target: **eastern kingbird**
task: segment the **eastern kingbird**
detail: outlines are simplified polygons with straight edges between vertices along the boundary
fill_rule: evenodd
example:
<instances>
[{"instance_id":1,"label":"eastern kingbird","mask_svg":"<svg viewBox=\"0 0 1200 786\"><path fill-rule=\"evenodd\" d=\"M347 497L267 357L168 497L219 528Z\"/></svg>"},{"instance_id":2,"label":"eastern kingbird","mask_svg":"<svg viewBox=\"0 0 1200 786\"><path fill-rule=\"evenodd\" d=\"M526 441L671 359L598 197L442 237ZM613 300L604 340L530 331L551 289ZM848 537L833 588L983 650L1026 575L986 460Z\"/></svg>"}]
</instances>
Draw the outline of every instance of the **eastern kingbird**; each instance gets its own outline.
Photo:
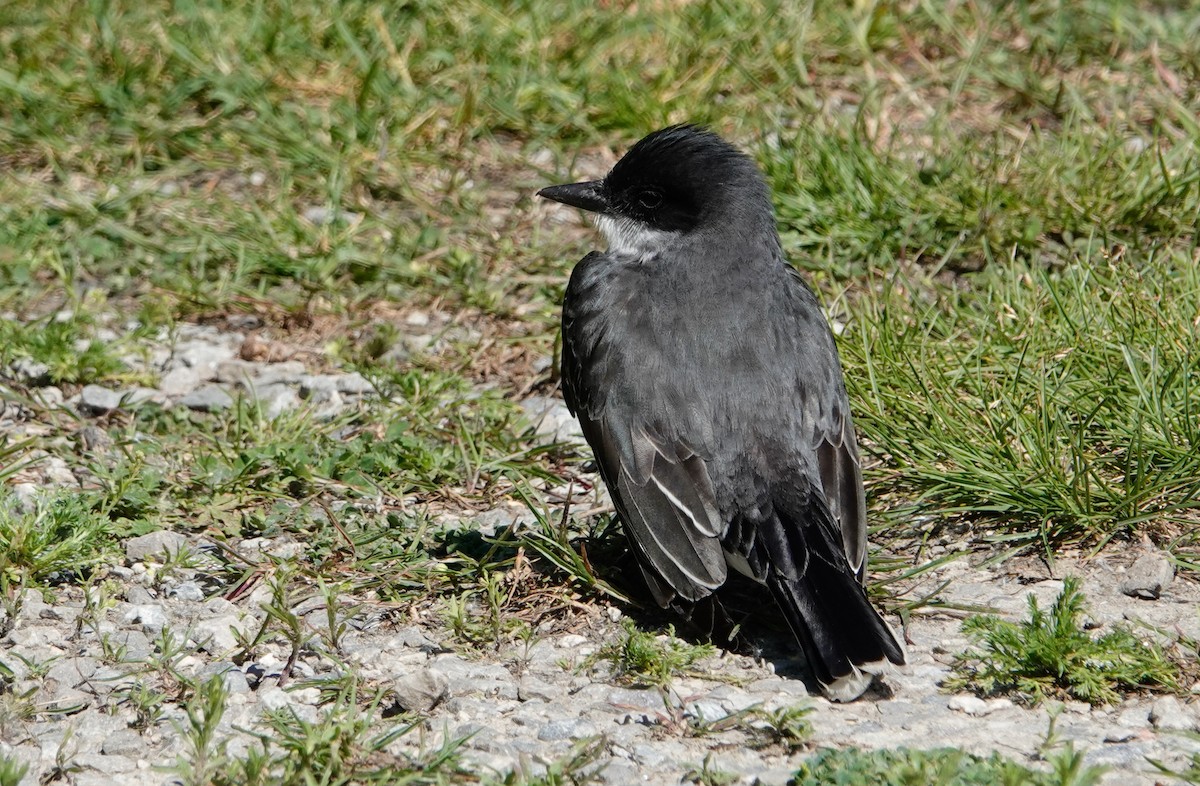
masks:
<instances>
[{"instance_id":1,"label":"eastern kingbird","mask_svg":"<svg viewBox=\"0 0 1200 786\"><path fill-rule=\"evenodd\" d=\"M904 650L865 594L866 510L859 457L842 372L831 331L811 290L784 258L768 189L751 159L707 129L682 124L655 132L636 143L602 180L547 187L539 196L595 213L609 250L589 253L572 271L563 306L562 388L567 405L579 419L649 588L660 606L703 600L725 584L731 569L769 587L827 696L842 701L859 697L888 662L904 664Z\"/></svg>"}]
</instances>

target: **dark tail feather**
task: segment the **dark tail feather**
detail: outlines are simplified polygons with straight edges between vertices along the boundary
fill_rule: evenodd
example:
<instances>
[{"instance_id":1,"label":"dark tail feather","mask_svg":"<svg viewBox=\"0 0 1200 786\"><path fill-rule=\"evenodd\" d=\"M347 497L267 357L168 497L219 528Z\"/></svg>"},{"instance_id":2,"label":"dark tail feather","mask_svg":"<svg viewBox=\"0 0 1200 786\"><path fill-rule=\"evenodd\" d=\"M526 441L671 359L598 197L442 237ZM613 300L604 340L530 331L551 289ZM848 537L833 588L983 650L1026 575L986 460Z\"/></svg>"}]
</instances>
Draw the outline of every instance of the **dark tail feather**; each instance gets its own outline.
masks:
<instances>
[{"instance_id":1,"label":"dark tail feather","mask_svg":"<svg viewBox=\"0 0 1200 786\"><path fill-rule=\"evenodd\" d=\"M770 570L767 583L805 654L815 675L829 697L840 700L853 700L866 690L874 674L883 670L887 662L902 666L905 661L904 652L892 631L870 602L864 588L842 554L840 545L826 527L810 525L802 527L780 522L784 533L803 533L803 545L808 557L789 578L786 571ZM784 536L794 549L796 539Z\"/></svg>"}]
</instances>

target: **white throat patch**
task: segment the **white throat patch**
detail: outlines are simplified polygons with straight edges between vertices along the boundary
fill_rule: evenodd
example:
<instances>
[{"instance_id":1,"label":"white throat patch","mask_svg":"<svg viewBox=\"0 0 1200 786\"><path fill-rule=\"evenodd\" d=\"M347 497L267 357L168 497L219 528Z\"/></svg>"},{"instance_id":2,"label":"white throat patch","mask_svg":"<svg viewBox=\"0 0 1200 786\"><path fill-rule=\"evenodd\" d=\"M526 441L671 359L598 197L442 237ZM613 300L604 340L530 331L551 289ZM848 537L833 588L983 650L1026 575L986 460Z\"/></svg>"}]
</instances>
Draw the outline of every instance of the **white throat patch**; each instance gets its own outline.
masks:
<instances>
[{"instance_id":1,"label":"white throat patch","mask_svg":"<svg viewBox=\"0 0 1200 786\"><path fill-rule=\"evenodd\" d=\"M642 258L653 256L671 245L677 237L678 233L655 229L647 225L629 218L619 218L607 215L598 215L596 219L598 227L607 240L610 253L621 256L631 256Z\"/></svg>"}]
</instances>

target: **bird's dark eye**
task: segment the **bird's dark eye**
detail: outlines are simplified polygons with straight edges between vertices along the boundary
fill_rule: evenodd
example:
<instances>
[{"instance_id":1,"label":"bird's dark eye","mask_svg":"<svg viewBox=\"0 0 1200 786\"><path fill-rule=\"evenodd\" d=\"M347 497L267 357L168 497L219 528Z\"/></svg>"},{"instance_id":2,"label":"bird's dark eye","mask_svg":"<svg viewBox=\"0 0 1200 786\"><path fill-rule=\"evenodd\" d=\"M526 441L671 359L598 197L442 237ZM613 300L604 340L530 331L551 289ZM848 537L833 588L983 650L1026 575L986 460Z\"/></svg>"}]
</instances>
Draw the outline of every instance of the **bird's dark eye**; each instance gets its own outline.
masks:
<instances>
[{"instance_id":1,"label":"bird's dark eye","mask_svg":"<svg viewBox=\"0 0 1200 786\"><path fill-rule=\"evenodd\" d=\"M638 193L636 198L638 203L642 208L650 210L657 208L662 204L663 200L662 194L654 190L645 190Z\"/></svg>"}]
</instances>

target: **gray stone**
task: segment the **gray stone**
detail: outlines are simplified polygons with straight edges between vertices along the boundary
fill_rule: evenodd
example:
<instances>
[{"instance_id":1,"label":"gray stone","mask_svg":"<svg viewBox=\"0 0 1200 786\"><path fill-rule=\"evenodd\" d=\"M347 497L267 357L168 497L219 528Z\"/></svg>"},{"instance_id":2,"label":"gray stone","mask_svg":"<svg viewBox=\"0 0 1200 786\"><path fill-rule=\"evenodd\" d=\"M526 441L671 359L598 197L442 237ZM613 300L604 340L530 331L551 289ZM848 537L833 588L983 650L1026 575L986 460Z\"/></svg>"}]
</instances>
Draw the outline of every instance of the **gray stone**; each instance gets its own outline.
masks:
<instances>
[{"instance_id":1,"label":"gray stone","mask_svg":"<svg viewBox=\"0 0 1200 786\"><path fill-rule=\"evenodd\" d=\"M15 512L22 515L30 515L36 512L39 501L43 494L43 490L37 483L22 482L24 483L15 483L10 486L14 503Z\"/></svg>"},{"instance_id":2,"label":"gray stone","mask_svg":"<svg viewBox=\"0 0 1200 786\"><path fill-rule=\"evenodd\" d=\"M46 386L50 384L50 368L47 364L25 357L21 357L12 361L9 367L9 372L14 379L27 386L36 387Z\"/></svg>"},{"instance_id":3,"label":"gray stone","mask_svg":"<svg viewBox=\"0 0 1200 786\"><path fill-rule=\"evenodd\" d=\"M253 388L252 392L267 418L274 419L283 414L294 411L300 407L302 402L300 396L294 388L286 384L280 383L273 383Z\"/></svg>"},{"instance_id":4,"label":"gray stone","mask_svg":"<svg viewBox=\"0 0 1200 786\"><path fill-rule=\"evenodd\" d=\"M533 519L527 507L515 505L499 507L473 514L471 518L476 530L487 537L493 537L502 532L510 526L516 528L524 518Z\"/></svg>"},{"instance_id":5,"label":"gray stone","mask_svg":"<svg viewBox=\"0 0 1200 786\"><path fill-rule=\"evenodd\" d=\"M556 640L555 645L560 649L572 651L578 650L582 646L588 644L588 639L580 634L569 633L561 636Z\"/></svg>"},{"instance_id":6,"label":"gray stone","mask_svg":"<svg viewBox=\"0 0 1200 786\"><path fill-rule=\"evenodd\" d=\"M273 539L266 544L265 553L271 556L282 560L291 559L301 559L306 551L307 545L306 543L294 540L289 537L278 538Z\"/></svg>"},{"instance_id":7,"label":"gray stone","mask_svg":"<svg viewBox=\"0 0 1200 786\"><path fill-rule=\"evenodd\" d=\"M1168 556L1162 551L1153 550L1145 552L1132 564L1121 584L1121 591L1126 595L1147 600L1157 600L1162 592L1171 582L1174 576L1174 568Z\"/></svg>"},{"instance_id":8,"label":"gray stone","mask_svg":"<svg viewBox=\"0 0 1200 786\"><path fill-rule=\"evenodd\" d=\"M141 386L139 386L121 391L122 399L122 406L127 406L131 407L147 403L152 403L162 405L169 403L168 398L157 389Z\"/></svg>"},{"instance_id":9,"label":"gray stone","mask_svg":"<svg viewBox=\"0 0 1200 786\"><path fill-rule=\"evenodd\" d=\"M223 361L218 364L212 378L217 382L252 386L258 374L259 364L237 358L232 359Z\"/></svg>"},{"instance_id":10,"label":"gray stone","mask_svg":"<svg viewBox=\"0 0 1200 786\"><path fill-rule=\"evenodd\" d=\"M719 702L726 713L738 712L760 703L760 699L750 695L746 692L731 685L722 685L710 692L706 698Z\"/></svg>"},{"instance_id":11,"label":"gray stone","mask_svg":"<svg viewBox=\"0 0 1200 786\"><path fill-rule=\"evenodd\" d=\"M185 341L176 346L175 361L171 365L172 369L181 365L194 369L198 372L203 380L211 379L215 373L218 365L223 362L234 357L236 353L232 346L225 344L217 344L202 340Z\"/></svg>"},{"instance_id":12,"label":"gray stone","mask_svg":"<svg viewBox=\"0 0 1200 786\"><path fill-rule=\"evenodd\" d=\"M242 694L249 693L250 689L246 676L235 664L227 661L220 661L207 664L198 672L203 681L217 676L221 677L227 690L231 694Z\"/></svg>"},{"instance_id":13,"label":"gray stone","mask_svg":"<svg viewBox=\"0 0 1200 786\"><path fill-rule=\"evenodd\" d=\"M203 376L196 368L180 365L162 375L159 381L159 389L163 394L173 397L180 397L185 396L197 388L204 380Z\"/></svg>"},{"instance_id":14,"label":"gray stone","mask_svg":"<svg viewBox=\"0 0 1200 786\"><path fill-rule=\"evenodd\" d=\"M545 702L554 701L561 693L561 688L531 675L526 674L518 684L518 699L522 701L538 700Z\"/></svg>"},{"instance_id":15,"label":"gray stone","mask_svg":"<svg viewBox=\"0 0 1200 786\"><path fill-rule=\"evenodd\" d=\"M556 442L584 444L584 437L580 426L561 399L545 396L533 396L520 403L527 419L533 424L535 433L540 437Z\"/></svg>"},{"instance_id":16,"label":"gray stone","mask_svg":"<svg viewBox=\"0 0 1200 786\"><path fill-rule=\"evenodd\" d=\"M374 385L358 372L346 374L306 374L300 378L300 395L318 403L332 400L336 394L345 394L349 396L362 396L374 393Z\"/></svg>"},{"instance_id":17,"label":"gray stone","mask_svg":"<svg viewBox=\"0 0 1200 786\"><path fill-rule=\"evenodd\" d=\"M217 596L208 599L203 605L203 611L206 616L215 617L237 614L238 608L236 605L222 597Z\"/></svg>"},{"instance_id":18,"label":"gray stone","mask_svg":"<svg viewBox=\"0 0 1200 786\"><path fill-rule=\"evenodd\" d=\"M393 680L392 688L397 706L406 711L417 712L429 712L447 697L449 690L449 681L445 674L426 668L418 668Z\"/></svg>"},{"instance_id":19,"label":"gray stone","mask_svg":"<svg viewBox=\"0 0 1200 786\"><path fill-rule=\"evenodd\" d=\"M34 401L49 409L61 407L65 401L65 397L60 388L53 386L45 386L31 391L31 395Z\"/></svg>"},{"instance_id":20,"label":"gray stone","mask_svg":"<svg viewBox=\"0 0 1200 786\"><path fill-rule=\"evenodd\" d=\"M257 365L257 373L256 384L263 385L288 383L293 384L297 383L308 373L305 365L299 361L286 361L277 363L261 364Z\"/></svg>"},{"instance_id":21,"label":"gray stone","mask_svg":"<svg viewBox=\"0 0 1200 786\"><path fill-rule=\"evenodd\" d=\"M234 614L215 617L197 620L192 629L192 637L199 648L211 654L220 655L230 652L238 646L238 638L233 631L244 632L245 625Z\"/></svg>"},{"instance_id":22,"label":"gray stone","mask_svg":"<svg viewBox=\"0 0 1200 786\"><path fill-rule=\"evenodd\" d=\"M728 713L724 709L719 702L708 700L701 700L688 703L685 707L684 712L686 717L691 717L702 723L711 723L726 717Z\"/></svg>"},{"instance_id":23,"label":"gray stone","mask_svg":"<svg viewBox=\"0 0 1200 786\"><path fill-rule=\"evenodd\" d=\"M1138 730L1129 728L1115 727L1106 731L1103 737L1104 743L1123 743L1128 742L1140 736L1143 732Z\"/></svg>"},{"instance_id":24,"label":"gray stone","mask_svg":"<svg viewBox=\"0 0 1200 786\"><path fill-rule=\"evenodd\" d=\"M1128 775L1142 768L1145 764L1147 755L1152 754L1149 747L1145 742L1138 741L1134 742L1116 743L1092 748L1085 753L1084 761L1087 766L1101 765L1110 767L1117 771Z\"/></svg>"},{"instance_id":25,"label":"gray stone","mask_svg":"<svg viewBox=\"0 0 1200 786\"><path fill-rule=\"evenodd\" d=\"M91 706L95 698L94 694L90 692L85 692L76 688L64 685L58 685L56 689L52 691L51 706L51 711L60 713L73 714Z\"/></svg>"},{"instance_id":26,"label":"gray stone","mask_svg":"<svg viewBox=\"0 0 1200 786\"><path fill-rule=\"evenodd\" d=\"M583 719L570 719L568 720L554 720L544 725L539 729L537 738L542 741L575 740L596 735L597 729L594 723Z\"/></svg>"},{"instance_id":27,"label":"gray stone","mask_svg":"<svg viewBox=\"0 0 1200 786\"><path fill-rule=\"evenodd\" d=\"M78 430L77 435L80 449L86 452L103 453L108 451L113 445L113 441L106 431L94 425L89 424Z\"/></svg>"},{"instance_id":28,"label":"gray stone","mask_svg":"<svg viewBox=\"0 0 1200 786\"><path fill-rule=\"evenodd\" d=\"M167 597L177 600L193 602L199 602L205 600L205 595L201 587L195 581L186 581L167 589Z\"/></svg>"},{"instance_id":29,"label":"gray stone","mask_svg":"<svg viewBox=\"0 0 1200 786\"><path fill-rule=\"evenodd\" d=\"M70 781L73 785L94 786L111 786L119 782L122 786L147 783L145 779L139 777L137 762L133 757L117 755L108 755L89 752L82 752L72 757L70 763L72 767L76 767L81 771L72 774Z\"/></svg>"},{"instance_id":30,"label":"gray stone","mask_svg":"<svg viewBox=\"0 0 1200 786\"><path fill-rule=\"evenodd\" d=\"M306 687L302 688L292 688L287 691L289 696L290 701L294 704L309 705L317 705L321 699L321 692L319 688L315 687Z\"/></svg>"},{"instance_id":31,"label":"gray stone","mask_svg":"<svg viewBox=\"0 0 1200 786\"><path fill-rule=\"evenodd\" d=\"M287 707L291 704L287 693L283 690L277 687L269 687L259 690L258 695L259 705L266 711L276 711Z\"/></svg>"},{"instance_id":32,"label":"gray stone","mask_svg":"<svg viewBox=\"0 0 1200 786\"><path fill-rule=\"evenodd\" d=\"M179 404L193 410L202 411L214 411L229 408L234 404L234 397L223 387L210 384L196 389L179 400Z\"/></svg>"},{"instance_id":33,"label":"gray stone","mask_svg":"<svg viewBox=\"0 0 1200 786\"><path fill-rule=\"evenodd\" d=\"M435 346L435 336L418 333L401 335L399 342L385 353L381 359L389 362L400 363L405 361L411 356L419 356L433 350Z\"/></svg>"},{"instance_id":34,"label":"gray stone","mask_svg":"<svg viewBox=\"0 0 1200 786\"><path fill-rule=\"evenodd\" d=\"M64 460L57 456L48 456L42 462L39 469L42 480L46 485L61 486L78 486L78 479Z\"/></svg>"},{"instance_id":35,"label":"gray stone","mask_svg":"<svg viewBox=\"0 0 1200 786\"><path fill-rule=\"evenodd\" d=\"M391 646L411 648L429 652L437 648L434 643L427 637L422 629L416 626L409 626L396 631L391 640Z\"/></svg>"},{"instance_id":36,"label":"gray stone","mask_svg":"<svg viewBox=\"0 0 1200 786\"><path fill-rule=\"evenodd\" d=\"M787 786L792 783L796 773L794 768L784 767L778 767L756 772L754 782L755 786Z\"/></svg>"},{"instance_id":37,"label":"gray stone","mask_svg":"<svg viewBox=\"0 0 1200 786\"><path fill-rule=\"evenodd\" d=\"M99 667L98 660L88 657L75 657L55 661L46 672L46 679L55 681L61 684L75 687L93 677Z\"/></svg>"},{"instance_id":38,"label":"gray stone","mask_svg":"<svg viewBox=\"0 0 1200 786\"><path fill-rule=\"evenodd\" d=\"M350 224L356 224L362 219L362 215L356 212L323 206L312 206L304 210L302 214L306 220L318 226L327 225L339 222Z\"/></svg>"},{"instance_id":39,"label":"gray stone","mask_svg":"<svg viewBox=\"0 0 1200 786\"><path fill-rule=\"evenodd\" d=\"M475 722L463 723L454 729L454 736L457 738L468 738L468 743L471 747L475 747L487 750L492 737L492 728L484 724Z\"/></svg>"},{"instance_id":40,"label":"gray stone","mask_svg":"<svg viewBox=\"0 0 1200 786\"><path fill-rule=\"evenodd\" d=\"M187 547L188 541L184 535L168 530L161 530L129 539L125 543L126 558L132 562L140 562L152 558L161 558L171 555L176 555Z\"/></svg>"},{"instance_id":41,"label":"gray stone","mask_svg":"<svg viewBox=\"0 0 1200 786\"><path fill-rule=\"evenodd\" d=\"M345 394L354 395L365 395L373 393L375 389L371 382L358 372L354 372L347 374L342 374L334 376L334 382L338 391Z\"/></svg>"},{"instance_id":42,"label":"gray stone","mask_svg":"<svg viewBox=\"0 0 1200 786\"><path fill-rule=\"evenodd\" d=\"M128 389L120 391L114 391L99 385L89 384L82 389L79 398L80 410L87 414L102 415L118 409L124 406L133 406L160 398L159 392L153 389L141 387Z\"/></svg>"},{"instance_id":43,"label":"gray stone","mask_svg":"<svg viewBox=\"0 0 1200 786\"><path fill-rule=\"evenodd\" d=\"M125 659L130 662L145 660L152 652L153 646L147 633L139 629L124 629L103 633L107 638L109 647L123 648L125 653ZM98 644L91 652L93 657L102 655L101 649Z\"/></svg>"},{"instance_id":44,"label":"gray stone","mask_svg":"<svg viewBox=\"0 0 1200 786\"><path fill-rule=\"evenodd\" d=\"M446 654L438 656L434 661L433 669L445 675L450 684L452 693L456 695L461 691L476 691L482 687L481 683L504 681L512 682L512 676L502 664L468 661L457 655Z\"/></svg>"},{"instance_id":45,"label":"gray stone","mask_svg":"<svg viewBox=\"0 0 1200 786\"><path fill-rule=\"evenodd\" d=\"M318 403L326 403L335 402L340 404L342 400L335 375L306 375L300 379L300 394L303 399Z\"/></svg>"},{"instance_id":46,"label":"gray stone","mask_svg":"<svg viewBox=\"0 0 1200 786\"><path fill-rule=\"evenodd\" d=\"M125 589L124 597L127 602L136 605L153 603L158 598L145 587L137 584L130 583ZM136 577L131 568L128 580L133 581Z\"/></svg>"},{"instance_id":47,"label":"gray stone","mask_svg":"<svg viewBox=\"0 0 1200 786\"><path fill-rule=\"evenodd\" d=\"M143 757L148 742L136 731L132 729L120 729L108 735L101 747L101 752L107 756L126 756L136 758Z\"/></svg>"},{"instance_id":48,"label":"gray stone","mask_svg":"<svg viewBox=\"0 0 1200 786\"><path fill-rule=\"evenodd\" d=\"M973 716L981 716L987 714L988 710L987 702L977 697L969 695L955 695L949 699L946 705L949 709L958 711Z\"/></svg>"},{"instance_id":49,"label":"gray stone","mask_svg":"<svg viewBox=\"0 0 1200 786\"><path fill-rule=\"evenodd\" d=\"M556 675L561 674L562 670L560 664L563 659L561 653L557 650L552 642L546 639L540 639L518 648L518 657L524 661L528 667L539 667L535 669L544 673L548 671Z\"/></svg>"},{"instance_id":50,"label":"gray stone","mask_svg":"<svg viewBox=\"0 0 1200 786\"><path fill-rule=\"evenodd\" d=\"M1196 721L1192 714L1173 696L1163 696L1156 699L1151 706L1149 717L1150 722L1155 729L1161 731L1192 731L1196 725Z\"/></svg>"},{"instance_id":51,"label":"gray stone","mask_svg":"<svg viewBox=\"0 0 1200 786\"><path fill-rule=\"evenodd\" d=\"M601 783L610 784L614 786L629 786L636 783L647 782L643 770L630 762L614 761L610 760L603 765L598 774ZM790 774L795 775L794 770Z\"/></svg>"},{"instance_id":52,"label":"gray stone","mask_svg":"<svg viewBox=\"0 0 1200 786\"><path fill-rule=\"evenodd\" d=\"M162 606L155 604L133 606L124 616L124 622L128 624L140 623L145 632L156 635L161 632L168 620L167 616Z\"/></svg>"},{"instance_id":53,"label":"gray stone","mask_svg":"<svg viewBox=\"0 0 1200 786\"><path fill-rule=\"evenodd\" d=\"M13 647L20 647L35 650L51 645L60 646L64 643L64 635L58 628L40 625L33 625L14 628L2 640ZM56 651L50 653L44 657L39 657L38 660L47 660L62 654ZM39 653L33 653L35 658Z\"/></svg>"}]
</instances>

